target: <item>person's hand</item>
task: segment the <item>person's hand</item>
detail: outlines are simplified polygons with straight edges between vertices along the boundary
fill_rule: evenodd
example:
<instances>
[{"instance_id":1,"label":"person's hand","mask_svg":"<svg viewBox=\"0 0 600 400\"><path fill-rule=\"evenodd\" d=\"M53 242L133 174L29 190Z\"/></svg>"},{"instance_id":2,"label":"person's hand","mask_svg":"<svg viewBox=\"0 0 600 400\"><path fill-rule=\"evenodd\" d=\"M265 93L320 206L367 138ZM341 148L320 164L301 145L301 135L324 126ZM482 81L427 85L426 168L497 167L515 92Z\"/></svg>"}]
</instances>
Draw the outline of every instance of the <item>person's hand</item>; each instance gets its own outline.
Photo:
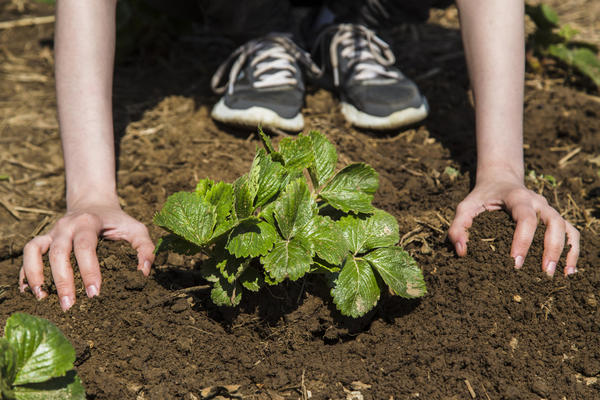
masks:
<instances>
[{"instance_id":1,"label":"person's hand","mask_svg":"<svg viewBox=\"0 0 600 400\"><path fill-rule=\"evenodd\" d=\"M563 274L568 275L577 272L576 265L580 250L579 245L580 234L574 226L560 216L558 212L550 206L544 197L528 189L517 179L502 180L479 178L474 190L458 205L455 217L449 229L448 236L459 256L465 256L467 252L468 230L471 226L474 218L483 211L498 210L504 208L509 212L516 223L510 256L514 258L516 268L521 268L533 239L538 222L538 216L546 227L544 238L544 249L541 269L552 277L565 244L565 239L570 248L566 256L566 265Z\"/></svg>"},{"instance_id":2,"label":"person's hand","mask_svg":"<svg viewBox=\"0 0 600 400\"><path fill-rule=\"evenodd\" d=\"M112 240L127 240L138 253L138 267L145 275L149 274L151 265L154 260L154 245L149 236L147 227L128 215L116 204L89 204L73 207L57 222L47 234L36 237L26 244L23 253L23 265L20 271L19 284L22 293L28 286L39 300L48 295L41 287L44 282L42 255L48 252L52 274L62 310L66 312L75 302L75 286L70 257L72 250L75 255L87 296L91 298L99 294L101 286L101 276L99 262L95 251L99 235Z\"/></svg>"}]
</instances>

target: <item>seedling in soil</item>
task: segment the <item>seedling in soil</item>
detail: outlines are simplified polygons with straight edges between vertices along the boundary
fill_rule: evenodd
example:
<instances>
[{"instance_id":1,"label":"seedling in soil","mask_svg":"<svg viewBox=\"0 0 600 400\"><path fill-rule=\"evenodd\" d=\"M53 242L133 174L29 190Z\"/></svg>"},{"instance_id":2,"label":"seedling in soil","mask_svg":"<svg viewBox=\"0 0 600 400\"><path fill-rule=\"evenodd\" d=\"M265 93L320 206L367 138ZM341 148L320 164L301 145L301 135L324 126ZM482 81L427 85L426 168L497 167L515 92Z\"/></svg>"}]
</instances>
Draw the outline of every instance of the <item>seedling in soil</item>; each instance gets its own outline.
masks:
<instances>
[{"instance_id":1,"label":"seedling in soil","mask_svg":"<svg viewBox=\"0 0 600 400\"><path fill-rule=\"evenodd\" d=\"M543 68L539 58L553 58L574 69L591 79L596 87L600 87L600 61L598 57L598 50L593 44L572 40L578 31L567 24L561 26L557 13L549 6L545 4L540 4L536 6L526 5L526 13L536 25L536 30L529 36L528 41L532 46L532 52L528 53L527 60L530 67L538 72Z\"/></svg>"},{"instance_id":2,"label":"seedling in soil","mask_svg":"<svg viewBox=\"0 0 600 400\"><path fill-rule=\"evenodd\" d=\"M73 347L56 326L44 319L21 313L14 313L6 322L4 333L5 337L0 338L0 400L32 400L36 399L61 400L85 400L85 390L79 378L73 369L75 354Z\"/></svg>"},{"instance_id":3,"label":"seedling in soil","mask_svg":"<svg viewBox=\"0 0 600 400\"><path fill-rule=\"evenodd\" d=\"M265 148L258 150L249 172L236 180L233 184L205 179L198 182L195 192L178 192L170 196L160 212L155 215L154 222L171 233L160 240L156 251L169 250L188 255L203 253L210 257L201 266L203 277L212 284L211 298L216 305L234 306L239 304L244 290L255 292L265 285L276 285L287 279L295 281L310 273L322 274L331 286L333 301L344 316L360 317L376 306L382 289L389 287L394 294L408 298L420 297L426 293L422 272L412 257L398 245L400 227L393 216L371 204L378 185L378 175L372 167L363 163L351 164L336 172L337 154L334 146L318 131L292 138L283 138L277 151L268 137L259 131Z\"/></svg>"}]
</instances>

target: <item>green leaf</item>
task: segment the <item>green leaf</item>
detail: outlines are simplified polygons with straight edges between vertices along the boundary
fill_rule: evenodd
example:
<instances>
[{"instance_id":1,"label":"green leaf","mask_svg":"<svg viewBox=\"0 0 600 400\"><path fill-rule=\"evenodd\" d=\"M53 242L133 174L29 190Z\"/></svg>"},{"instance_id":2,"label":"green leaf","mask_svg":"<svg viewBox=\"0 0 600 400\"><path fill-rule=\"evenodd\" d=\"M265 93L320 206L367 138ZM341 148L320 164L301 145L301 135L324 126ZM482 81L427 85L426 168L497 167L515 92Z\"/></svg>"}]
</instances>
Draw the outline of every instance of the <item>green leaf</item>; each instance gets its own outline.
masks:
<instances>
[{"instance_id":1,"label":"green leaf","mask_svg":"<svg viewBox=\"0 0 600 400\"><path fill-rule=\"evenodd\" d=\"M589 49L585 48L578 48L574 50L573 59L573 65L582 73L590 78L594 82L597 87L600 87L600 61L597 55Z\"/></svg>"},{"instance_id":2,"label":"green leaf","mask_svg":"<svg viewBox=\"0 0 600 400\"><path fill-rule=\"evenodd\" d=\"M211 298L214 303L219 306L236 306L240 303L242 296L242 286L236 281L233 283L229 283L225 278L221 277L218 281L214 283L213 289L211 291Z\"/></svg>"},{"instance_id":3,"label":"green leaf","mask_svg":"<svg viewBox=\"0 0 600 400\"><path fill-rule=\"evenodd\" d=\"M316 212L316 204L305 181L301 178L290 183L279 197L274 207L274 215L283 238L289 239L296 235L313 217Z\"/></svg>"},{"instance_id":4,"label":"green leaf","mask_svg":"<svg viewBox=\"0 0 600 400\"><path fill-rule=\"evenodd\" d=\"M0 181L9 180L10 178L10 176L5 174L0 174Z\"/></svg>"},{"instance_id":5,"label":"green leaf","mask_svg":"<svg viewBox=\"0 0 600 400\"><path fill-rule=\"evenodd\" d=\"M312 149L312 142L310 137L300 135L295 139L287 137L280 141L279 148L285 164L284 165L287 171L296 172L301 171L306 168L309 168L314 161L314 157Z\"/></svg>"},{"instance_id":6,"label":"green leaf","mask_svg":"<svg viewBox=\"0 0 600 400\"><path fill-rule=\"evenodd\" d=\"M174 234L169 234L159 239L156 245L154 253L156 254L160 252L167 251L172 251L179 254L186 255L194 255L202 251L202 248Z\"/></svg>"},{"instance_id":7,"label":"green leaf","mask_svg":"<svg viewBox=\"0 0 600 400\"><path fill-rule=\"evenodd\" d=\"M559 22L559 18L557 13L549 6L545 4L539 4L541 5L534 6L526 5L526 13L534 22L540 29L550 29L558 26Z\"/></svg>"},{"instance_id":8,"label":"green leaf","mask_svg":"<svg viewBox=\"0 0 600 400\"><path fill-rule=\"evenodd\" d=\"M257 257L265 254L272 248L273 244L278 237L278 235L275 227L267 222L255 218L251 218L242 222L234 228L230 234L226 247L229 252L239 258L246 257Z\"/></svg>"},{"instance_id":9,"label":"green leaf","mask_svg":"<svg viewBox=\"0 0 600 400\"><path fill-rule=\"evenodd\" d=\"M243 175L235 181L233 185L234 189L234 201L236 214L238 219L243 219L251 216L254 210L253 205L256 191L252 189L247 175Z\"/></svg>"},{"instance_id":10,"label":"green leaf","mask_svg":"<svg viewBox=\"0 0 600 400\"><path fill-rule=\"evenodd\" d=\"M364 260L359 258L349 257L335 282L335 287L331 290L331 294L338 310L344 315L356 318L362 316L373 308L379 299L380 291L375 275L369 263Z\"/></svg>"},{"instance_id":11,"label":"green leaf","mask_svg":"<svg viewBox=\"0 0 600 400\"><path fill-rule=\"evenodd\" d=\"M211 205L199 195L195 193L183 192L177 192L169 197L160 212L155 215L154 223L170 231L199 246L203 246L207 244L213 233L217 218L215 206Z\"/></svg>"},{"instance_id":12,"label":"green leaf","mask_svg":"<svg viewBox=\"0 0 600 400\"><path fill-rule=\"evenodd\" d=\"M310 246L300 238L293 238L289 240L280 240L275 243L271 251L265 256L260 259L266 270L274 281L280 282L287 278L293 281L298 279L310 270L312 259Z\"/></svg>"},{"instance_id":13,"label":"green leaf","mask_svg":"<svg viewBox=\"0 0 600 400\"><path fill-rule=\"evenodd\" d=\"M561 26L559 32L558 30L558 35L562 37L563 38L565 42L569 42L573 37L579 33L579 31L568 24L564 24L566 25Z\"/></svg>"},{"instance_id":14,"label":"green leaf","mask_svg":"<svg viewBox=\"0 0 600 400\"><path fill-rule=\"evenodd\" d=\"M264 275L260 273L257 269L252 266L250 266L240 275L239 280L243 287L249 290L254 292L258 292L265 283L264 279Z\"/></svg>"},{"instance_id":15,"label":"green leaf","mask_svg":"<svg viewBox=\"0 0 600 400\"><path fill-rule=\"evenodd\" d=\"M365 255L364 259L368 261L378 272L385 282L393 291L397 295L408 298L422 297L426 292L426 287L422 273L415 261L406 251L399 247L394 246L377 249Z\"/></svg>"},{"instance_id":16,"label":"green leaf","mask_svg":"<svg viewBox=\"0 0 600 400\"><path fill-rule=\"evenodd\" d=\"M256 177L256 183L258 187L257 194L254 203L254 207L260 207L267 203L270 199L278 193L281 188L282 177L285 175L285 169L281 164L272 160L270 156L266 154L264 150L260 149L257 154L253 163L250 175L252 180L253 171L257 170Z\"/></svg>"},{"instance_id":17,"label":"green leaf","mask_svg":"<svg viewBox=\"0 0 600 400\"><path fill-rule=\"evenodd\" d=\"M14 383L15 385L42 382L54 377L61 376L71 369L75 360L75 352L72 346L57 327L47 320L22 313L16 313L7 319L5 330L5 336L17 353L17 372Z\"/></svg>"},{"instance_id":18,"label":"green leaf","mask_svg":"<svg viewBox=\"0 0 600 400\"><path fill-rule=\"evenodd\" d=\"M399 241L399 228L396 219L388 213L379 209L375 209L373 214L356 216L349 215L340 219L337 224L345 240L349 250L355 254L363 253L372 249L379 247L391 246L395 244Z\"/></svg>"},{"instance_id":19,"label":"green leaf","mask_svg":"<svg viewBox=\"0 0 600 400\"><path fill-rule=\"evenodd\" d=\"M17 371L17 355L15 350L6 338L0 338L0 399L14 399L14 394L12 388L12 384L15 379Z\"/></svg>"},{"instance_id":20,"label":"green leaf","mask_svg":"<svg viewBox=\"0 0 600 400\"><path fill-rule=\"evenodd\" d=\"M311 242L318 257L331 264L337 265L341 264L347 255L349 250L347 246L341 231L336 223L332 221L329 217L324 217L317 214L304 228L298 235L307 239Z\"/></svg>"},{"instance_id":21,"label":"green leaf","mask_svg":"<svg viewBox=\"0 0 600 400\"><path fill-rule=\"evenodd\" d=\"M453 180L457 178L460 174L460 172L456 169L450 166L447 166L444 170L444 172L443 173L447 175Z\"/></svg>"},{"instance_id":22,"label":"green leaf","mask_svg":"<svg viewBox=\"0 0 600 400\"><path fill-rule=\"evenodd\" d=\"M195 192L199 195L205 199L206 195L213 186L214 185L214 181L208 178L207 178L200 180L196 185Z\"/></svg>"},{"instance_id":23,"label":"green leaf","mask_svg":"<svg viewBox=\"0 0 600 400\"><path fill-rule=\"evenodd\" d=\"M322 260L317 259L313 259L313 263L311 266L311 273L324 273L328 276L341 270L340 266L330 264Z\"/></svg>"},{"instance_id":24,"label":"green leaf","mask_svg":"<svg viewBox=\"0 0 600 400\"><path fill-rule=\"evenodd\" d=\"M378 247L391 246L397 244L400 238L399 235L399 227L396 218L390 214L380 209L375 209L374 213L366 218L366 224L365 228L366 238L359 252L364 252Z\"/></svg>"},{"instance_id":25,"label":"green leaf","mask_svg":"<svg viewBox=\"0 0 600 400\"><path fill-rule=\"evenodd\" d=\"M266 135L262 129L263 128L259 126L258 131L260 137L269 154L276 153L276 152L272 144L272 142L270 138Z\"/></svg>"},{"instance_id":26,"label":"green leaf","mask_svg":"<svg viewBox=\"0 0 600 400\"><path fill-rule=\"evenodd\" d=\"M86 400L85 389L75 371L69 371L65 376L51 379L45 382L25 385L15 387L16 400Z\"/></svg>"},{"instance_id":27,"label":"green leaf","mask_svg":"<svg viewBox=\"0 0 600 400\"><path fill-rule=\"evenodd\" d=\"M600 88L600 61L595 53L589 49L584 47L572 49L561 43L562 44L550 45L548 48L548 53L562 61L566 64L575 68L588 77Z\"/></svg>"},{"instance_id":28,"label":"green leaf","mask_svg":"<svg viewBox=\"0 0 600 400\"><path fill-rule=\"evenodd\" d=\"M333 207L345 212L368 213L373 210L372 202L373 196L378 187L378 175L372 167L362 163L352 164L339 171L320 193L320 197Z\"/></svg>"},{"instance_id":29,"label":"green leaf","mask_svg":"<svg viewBox=\"0 0 600 400\"><path fill-rule=\"evenodd\" d=\"M335 148L324 135L316 131L312 131L308 134L311 140L314 163L310 166L309 171L314 187L318 188L329 180L334 173L337 162L337 153Z\"/></svg>"},{"instance_id":30,"label":"green leaf","mask_svg":"<svg viewBox=\"0 0 600 400\"><path fill-rule=\"evenodd\" d=\"M216 225L212 236L214 237L222 234L230 229L235 225L236 221L232 212L234 203L233 185L223 182L219 182L214 185L205 193L204 197L207 202L215 206L216 214Z\"/></svg>"}]
</instances>

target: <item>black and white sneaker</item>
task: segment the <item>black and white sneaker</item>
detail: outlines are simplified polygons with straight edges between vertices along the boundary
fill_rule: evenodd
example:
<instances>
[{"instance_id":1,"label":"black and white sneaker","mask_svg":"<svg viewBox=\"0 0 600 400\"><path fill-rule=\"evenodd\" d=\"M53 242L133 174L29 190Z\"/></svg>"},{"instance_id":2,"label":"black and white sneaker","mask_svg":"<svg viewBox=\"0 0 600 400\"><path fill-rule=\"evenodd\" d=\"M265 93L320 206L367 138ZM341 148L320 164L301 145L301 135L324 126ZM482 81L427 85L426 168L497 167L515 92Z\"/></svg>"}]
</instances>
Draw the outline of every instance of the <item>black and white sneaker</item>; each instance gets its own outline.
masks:
<instances>
[{"instance_id":1,"label":"black and white sneaker","mask_svg":"<svg viewBox=\"0 0 600 400\"><path fill-rule=\"evenodd\" d=\"M341 99L341 112L349 122L360 128L380 130L393 129L422 121L428 114L428 103L414 82L404 76L398 68L394 66L395 58L389 46L371 30L362 25L354 24L338 24L324 29L316 39L313 53L332 75L333 84L338 91Z\"/></svg>"},{"instance_id":2,"label":"black and white sneaker","mask_svg":"<svg viewBox=\"0 0 600 400\"><path fill-rule=\"evenodd\" d=\"M224 95L213 108L211 116L216 120L224 123L255 128L259 125L291 131L303 130L304 122L300 111L303 104L305 88L299 63L305 66L316 75L320 74L319 68L312 62L309 54L301 49L285 34L272 33L261 38L248 42L234 51L230 56L218 69L212 78L211 85L214 92ZM227 71L229 71L228 82L219 87Z\"/></svg>"}]
</instances>

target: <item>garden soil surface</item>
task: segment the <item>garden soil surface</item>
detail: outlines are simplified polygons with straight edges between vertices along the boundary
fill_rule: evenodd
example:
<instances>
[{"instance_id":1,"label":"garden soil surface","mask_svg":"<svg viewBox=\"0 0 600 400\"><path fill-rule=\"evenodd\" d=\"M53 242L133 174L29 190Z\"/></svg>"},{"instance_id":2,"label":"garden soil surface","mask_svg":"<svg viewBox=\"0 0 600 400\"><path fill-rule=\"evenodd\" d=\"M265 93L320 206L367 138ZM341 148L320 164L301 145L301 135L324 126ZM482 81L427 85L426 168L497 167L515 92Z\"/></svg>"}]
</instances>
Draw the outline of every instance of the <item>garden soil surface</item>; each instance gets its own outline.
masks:
<instances>
[{"instance_id":1,"label":"garden soil surface","mask_svg":"<svg viewBox=\"0 0 600 400\"><path fill-rule=\"evenodd\" d=\"M544 226L540 225L522 270L515 270L509 254L515 224L503 211L483 213L471 227L468 256L457 258L446 237L456 206L473 186L475 158L473 115L455 8L435 11L427 25L402 27L389 33L405 73L415 79L430 102L431 114L425 122L409 129L382 134L355 130L343 120L335 94L311 87L303 110L307 129L318 129L334 142L340 153L340 166L357 161L370 163L381 175L375 205L395 215L401 224L401 244L415 257L423 271L429 292L422 299L411 301L384 295L375 310L357 321L340 317L322 281L309 278L246 296L238 309L214 307L207 291L184 289L205 284L197 271L202 259L160 254L148 279L136 270L136 256L127 243L102 241L97 245L103 276L102 295L88 300L76 273L77 302L69 312L61 312L47 267L48 298L37 302L29 291L20 294L17 284L23 246L32 236L47 231L64 211L64 174L57 120L53 73L52 24L0 30L0 176L0 238L0 324L13 312L25 312L52 320L76 346L76 368L91 399L383 399L600 399L600 135L600 100L589 83L556 69L545 75L527 74L525 102L525 155L528 187L540 193L582 233L577 275L563 277L564 253L553 280L541 272ZM115 120L119 190L123 209L149 226L154 241L164 233L152 224L152 217L172 192L193 189L196 181L204 177L231 182L248 169L259 143L254 129L234 129L213 123L209 108L219 98L208 91L210 75L233 47L215 37L199 35L174 41L168 51L143 54L117 68L115 84ZM53 13L47 6L4 0L0 4L2 20ZM458 177L448 173L447 166L459 171Z\"/></svg>"}]
</instances>

